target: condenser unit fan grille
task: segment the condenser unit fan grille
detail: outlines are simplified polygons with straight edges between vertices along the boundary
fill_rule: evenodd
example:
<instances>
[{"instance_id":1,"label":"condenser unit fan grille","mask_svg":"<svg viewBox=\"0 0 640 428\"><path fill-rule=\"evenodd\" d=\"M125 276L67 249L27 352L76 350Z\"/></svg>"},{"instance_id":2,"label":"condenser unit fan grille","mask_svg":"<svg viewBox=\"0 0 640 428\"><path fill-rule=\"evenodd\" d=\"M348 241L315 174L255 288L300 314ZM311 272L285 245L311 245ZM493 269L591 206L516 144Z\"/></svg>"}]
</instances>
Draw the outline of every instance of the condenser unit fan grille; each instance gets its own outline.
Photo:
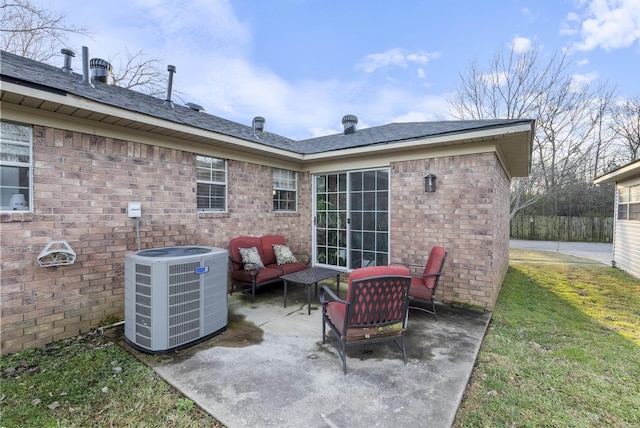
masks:
<instances>
[{"instance_id":1,"label":"condenser unit fan grille","mask_svg":"<svg viewBox=\"0 0 640 428\"><path fill-rule=\"evenodd\" d=\"M173 264L169 266L169 346L174 347L192 341L200 336L200 301L201 297L200 292L200 276L194 273L196 269L200 266L200 262L194 263Z\"/></svg>"}]
</instances>

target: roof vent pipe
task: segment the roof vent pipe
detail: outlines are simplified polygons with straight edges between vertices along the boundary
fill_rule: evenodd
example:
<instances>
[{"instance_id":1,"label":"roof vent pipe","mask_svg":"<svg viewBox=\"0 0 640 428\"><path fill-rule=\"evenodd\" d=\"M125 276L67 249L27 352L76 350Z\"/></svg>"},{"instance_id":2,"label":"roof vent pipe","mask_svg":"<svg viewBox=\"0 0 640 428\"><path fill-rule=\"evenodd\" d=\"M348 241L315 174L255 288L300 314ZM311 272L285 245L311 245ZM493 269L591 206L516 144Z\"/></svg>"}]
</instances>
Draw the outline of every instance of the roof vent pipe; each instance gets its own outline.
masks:
<instances>
[{"instance_id":1,"label":"roof vent pipe","mask_svg":"<svg viewBox=\"0 0 640 428\"><path fill-rule=\"evenodd\" d=\"M102 59L96 58L92 58L90 61L91 77L94 81L98 81L110 85L111 83L112 71L113 69L111 65L108 61Z\"/></svg>"},{"instance_id":2,"label":"roof vent pipe","mask_svg":"<svg viewBox=\"0 0 640 428\"><path fill-rule=\"evenodd\" d=\"M74 51L70 49L66 48L62 48L61 52L64 56L64 64L61 70L65 73L72 74L73 72L71 65L72 59L76 55Z\"/></svg>"},{"instance_id":3,"label":"roof vent pipe","mask_svg":"<svg viewBox=\"0 0 640 428\"><path fill-rule=\"evenodd\" d=\"M163 104L168 107L170 108L174 108L174 105L171 99L172 95L173 74L176 72L176 67L172 65L168 65L167 70L169 73L169 77L167 91L167 96Z\"/></svg>"},{"instance_id":4,"label":"roof vent pipe","mask_svg":"<svg viewBox=\"0 0 640 428\"><path fill-rule=\"evenodd\" d=\"M342 123L344 127L344 135L352 134L356 132L356 126L358 122L358 118L354 115L345 115L342 119Z\"/></svg>"},{"instance_id":5,"label":"roof vent pipe","mask_svg":"<svg viewBox=\"0 0 640 428\"><path fill-rule=\"evenodd\" d=\"M266 121L264 117L256 116L253 120L253 132L255 137L259 139L258 134L259 132L261 134L264 130Z\"/></svg>"},{"instance_id":6,"label":"roof vent pipe","mask_svg":"<svg viewBox=\"0 0 640 428\"><path fill-rule=\"evenodd\" d=\"M83 77L83 78L81 82L80 81L81 84L89 86L93 88L95 86L91 83L89 75L89 52L88 47L84 46L82 48Z\"/></svg>"}]
</instances>

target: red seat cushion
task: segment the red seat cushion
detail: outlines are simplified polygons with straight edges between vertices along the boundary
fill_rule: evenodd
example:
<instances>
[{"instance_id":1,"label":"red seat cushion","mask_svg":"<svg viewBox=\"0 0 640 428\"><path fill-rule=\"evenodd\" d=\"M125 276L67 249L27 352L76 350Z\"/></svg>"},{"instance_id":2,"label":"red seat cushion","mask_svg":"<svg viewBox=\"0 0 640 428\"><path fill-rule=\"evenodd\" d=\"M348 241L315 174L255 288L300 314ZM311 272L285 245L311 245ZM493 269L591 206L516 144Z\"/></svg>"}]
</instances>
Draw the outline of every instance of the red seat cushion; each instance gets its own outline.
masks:
<instances>
[{"instance_id":1,"label":"red seat cushion","mask_svg":"<svg viewBox=\"0 0 640 428\"><path fill-rule=\"evenodd\" d=\"M433 288L430 288L425 285L422 277L413 277L411 281L409 292L409 296L414 298L423 299L421 300L431 301L433 292Z\"/></svg>"},{"instance_id":2,"label":"red seat cushion","mask_svg":"<svg viewBox=\"0 0 640 428\"><path fill-rule=\"evenodd\" d=\"M293 273L309 268L309 266L303 263L288 263L281 265L274 264L266 266L275 269L279 269L282 273L282 275Z\"/></svg>"},{"instance_id":3,"label":"red seat cushion","mask_svg":"<svg viewBox=\"0 0 640 428\"><path fill-rule=\"evenodd\" d=\"M344 321L346 309L346 305L340 302L329 302L327 305L327 315L331 321L337 328L341 336L345 337L347 342L382 337L397 335L402 332L403 323L399 322L394 324L383 326L379 326L347 328L346 336L343 331L344 327Z\"/></svg>"},{"instance_id":4,"label":"red seat cushion","mask_svg":"<svg viewBox=\"0 0 640 428\"><path fill-rule=\"evenodd\" d=\"M277 263L275 255L273 249L273 244L281 245L285 245L285 240L284 236L280 235L265 235L260 238L262 250L263 260L264 265L275 264Z\"/></svg>"},{"instance_id":5,"label":"red seat cushion","mask_svg":"<svg viewBox=\"0 0 640 428\"><path fill-rule=\"evenodd\" d=\"M326 310L327 308L327 315L329 318L337 328L341 335L343 335L344 319L345 317L346 305L340 302L332 302L327 303Z\"/></svg>"}]
</instances>

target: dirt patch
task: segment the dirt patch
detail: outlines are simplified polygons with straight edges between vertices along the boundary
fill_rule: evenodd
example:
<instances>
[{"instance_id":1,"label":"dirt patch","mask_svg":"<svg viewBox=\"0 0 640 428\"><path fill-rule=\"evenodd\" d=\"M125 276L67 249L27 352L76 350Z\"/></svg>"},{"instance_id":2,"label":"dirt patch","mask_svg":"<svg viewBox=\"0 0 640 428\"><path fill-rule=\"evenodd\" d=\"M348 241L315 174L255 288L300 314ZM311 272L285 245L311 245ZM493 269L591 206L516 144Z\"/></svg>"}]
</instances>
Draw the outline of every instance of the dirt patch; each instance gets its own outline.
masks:
<instances>
[{"instance_id":1,"label":"dirt patch","mask_svg":"<svg viewBox=\"0 0 640 428\"><path fill-rule=\"evenodd\" d=\"M246 321L245 316L236 314L230 311L228 317L228 322L227 329L221 333L207 340L187 348L163 353L153 354L142 352L134 348L125 340L124 331L124 326L119 326L105 331L105 336L110 340L132 354L139 360L148 365L152 366L160 364L176 363L190 358L199 351L211 348L216 346L227 347L245 347L258 344L263 341L263 330L253 323Z\"/></svg>"}]
</instances>

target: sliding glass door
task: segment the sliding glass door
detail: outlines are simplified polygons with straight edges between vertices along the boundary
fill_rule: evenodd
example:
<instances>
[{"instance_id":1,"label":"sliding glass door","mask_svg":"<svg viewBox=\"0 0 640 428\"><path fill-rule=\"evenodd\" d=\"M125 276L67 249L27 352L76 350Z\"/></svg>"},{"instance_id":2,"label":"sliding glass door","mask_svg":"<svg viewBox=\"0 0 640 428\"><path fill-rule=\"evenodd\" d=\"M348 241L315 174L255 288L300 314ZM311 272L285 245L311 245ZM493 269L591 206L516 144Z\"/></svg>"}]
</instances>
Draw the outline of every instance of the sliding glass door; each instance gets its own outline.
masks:
<instances>
[{"instance_id":1,"label":"sliding glass door","mask_svg":"<svg viewBox=\"0 0 640 428\"><path fill-rule=\"evenodd\" d=\"M389 169L371 170L355 171L318 175L314 176L314 264L347 269L354 269L368 266L389 265Z\"/></svg>"}]
</instances>

